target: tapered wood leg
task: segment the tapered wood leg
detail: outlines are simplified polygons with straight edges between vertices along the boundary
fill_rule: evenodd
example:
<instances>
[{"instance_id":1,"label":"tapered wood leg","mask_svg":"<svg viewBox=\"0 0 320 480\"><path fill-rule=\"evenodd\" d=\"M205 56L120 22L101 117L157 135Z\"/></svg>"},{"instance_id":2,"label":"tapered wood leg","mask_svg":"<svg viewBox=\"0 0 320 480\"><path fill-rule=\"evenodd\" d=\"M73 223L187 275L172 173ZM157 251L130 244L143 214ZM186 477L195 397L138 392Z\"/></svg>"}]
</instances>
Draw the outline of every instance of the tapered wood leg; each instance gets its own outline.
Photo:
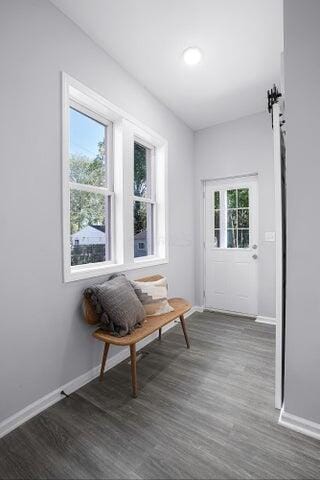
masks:
<instances>
[{"instance_id":1,"label":"tapered wood leg","mask_svg":"<svg viewBox=\"0 0 320 480\"><path fill-rule=\"evenodd\" d=\"M103 379L105 368L108 352L110 345L111 344L105 343L104 348L102 360L100 373L99 380L101 383L103 380Z\"/></svg>"},{"instance_id":2,"label":"tapered wood leg","mask_svg":"<svg viewBox=\"0 0 320 480\"><path fill-rule=\"evenodd\" d=\"M131 367L132 388L132 393L134 398L138 397L137 396L137 389L138 391L137 383L137 379L136 360L136 344L131 344L133 345L130 345Z\"/></svg>"},{"instance_id":3,"label":"tapered wood leg","mask_svg":"<svg viewBox=\"0 0 320 480\"><path fill-rule=\"evenodd\" d=\"M187 346L188 349L190 349L190 344L187 332L184 316L182 315L181 314L180 319L181 324L185 339Z\"/></svg>"},{"instance_id":4,"label":"tapered wood leg","mask_svg":"<svg viewBox=\"0 0 320 480\"><path fill-rule=\"evenodd\" d=\"M159 338L158 336L159 341L161 341L162 335L162 328L160 328L159 331Z\"/></svg>"}]
</instances>

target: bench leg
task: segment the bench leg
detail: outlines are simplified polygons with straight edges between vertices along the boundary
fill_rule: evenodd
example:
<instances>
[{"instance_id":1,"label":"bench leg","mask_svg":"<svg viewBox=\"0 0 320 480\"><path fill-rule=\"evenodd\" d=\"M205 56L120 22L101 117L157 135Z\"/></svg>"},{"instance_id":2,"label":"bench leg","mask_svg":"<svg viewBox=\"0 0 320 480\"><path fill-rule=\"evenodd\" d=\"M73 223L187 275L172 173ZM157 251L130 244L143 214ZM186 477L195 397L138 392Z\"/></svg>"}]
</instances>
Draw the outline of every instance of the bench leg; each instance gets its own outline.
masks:
<instances>
[{"instance_id":1,"label":"bench leg","mask_svg":"<svg viewBox=\"0 0 320 480\"><path fill-rule=\"evenodd\" d=\"M99 380L101 383L103 380L103 379L105 368L108 352L110 345L111 344L105 343L104 348L102 360L100 373Z\"/></svg>"},{"instance_id":2,"label":"bench leg","mask_svg":"<svg viewBox=\"0 0 320 480\"><path fill-rule=\"evenodd\" d=\"M159 341L161 341L162 335L162 328L159 328L159 338L158 336Z\"/></svg>"},{"instance_id":3,"label":"bench leg","mask_svg":"<svg viewBox=\"0 0 320 480\"><path fill-rule=\"evenodd\" d=\"M138 391L137 384L137 379L136 360L136 344L131 344L133 345L130 345L131 366L132 390L133 396L135 399L137 396L137 389Z\"/></svg>"},{"instance_id":4,"label":"bench leg","mask_svg":"<svg viewBox=\"0 0 320 480\"><path fill-rule=\"evenodd\" d=\"M190 349L190 344L186 328L185 320L183 314L182 316L181 314L180 319L181 324L185 339L187 346L188 349Z\"/></svg>"}]
</instances>

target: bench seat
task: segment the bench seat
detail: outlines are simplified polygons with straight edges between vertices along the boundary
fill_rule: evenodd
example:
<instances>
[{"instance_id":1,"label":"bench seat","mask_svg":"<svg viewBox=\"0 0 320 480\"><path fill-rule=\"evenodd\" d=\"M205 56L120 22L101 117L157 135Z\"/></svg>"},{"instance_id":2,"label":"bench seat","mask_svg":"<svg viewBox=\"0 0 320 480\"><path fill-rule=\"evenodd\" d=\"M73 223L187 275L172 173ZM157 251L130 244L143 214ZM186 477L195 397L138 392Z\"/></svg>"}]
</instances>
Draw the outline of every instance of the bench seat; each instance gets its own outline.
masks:
<instances>
[{"instance_id":1,"label":"bench seat","mask_svg":"<svg viewBox=\"0 0 320 480\"><path fill-rule=\"evenodd\" d=\"M117 337L112 335L101 329L96 330L93 334L94 337L101 341L120 346L128 346L136 343L178 318L188 312L191 308L191 304L181 298L173 298L169 299L169 303L174 309L174 311L161 315L146 317L143 324L140 328L136 328L132 333L123 337Z\"/></svg>"}]
</instances>

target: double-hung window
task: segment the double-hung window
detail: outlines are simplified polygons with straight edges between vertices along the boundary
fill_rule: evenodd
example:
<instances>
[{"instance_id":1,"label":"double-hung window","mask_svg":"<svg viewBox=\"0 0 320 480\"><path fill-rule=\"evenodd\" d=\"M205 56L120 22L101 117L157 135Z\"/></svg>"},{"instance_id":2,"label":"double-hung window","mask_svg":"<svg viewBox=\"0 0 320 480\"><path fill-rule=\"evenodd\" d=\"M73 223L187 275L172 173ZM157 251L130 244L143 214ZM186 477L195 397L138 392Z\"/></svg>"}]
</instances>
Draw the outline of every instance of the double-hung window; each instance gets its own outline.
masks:
<instances>
[{"instance_id":1,"label":"double-hung window","mask_svg":"<svg viewBox=\"0 0 320 480\"><path fill-rule=\"evenodd\" d=\"M167 178L166 173L167 151L167 142L157 134L97 94L64 73L63 78L63 209L64 275L65 281L69 281L154 265L168 262L167 197Z\"/></svg>"},{"instance_id":2,"label":"double-hung window","mask_svg":"<svg viewBox=\"0 0 320 480\"><path fill-rule=\"evenodd\" d=\"M155 187L153 177L154 147L149 145L138 139L134 139L134 212L133 216L134 224L134 258L154 255L155 218L156 202Z\"/></svg>"}]
</instances>

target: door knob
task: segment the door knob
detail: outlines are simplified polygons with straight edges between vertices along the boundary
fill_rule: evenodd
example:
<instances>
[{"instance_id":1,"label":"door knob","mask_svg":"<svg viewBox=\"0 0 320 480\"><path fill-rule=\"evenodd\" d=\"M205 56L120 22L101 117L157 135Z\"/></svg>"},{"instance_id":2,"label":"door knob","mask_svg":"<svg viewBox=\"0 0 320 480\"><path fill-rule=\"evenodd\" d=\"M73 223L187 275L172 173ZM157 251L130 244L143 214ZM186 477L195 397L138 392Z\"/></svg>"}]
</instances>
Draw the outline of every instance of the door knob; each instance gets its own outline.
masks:
<instances>
[{"instance_id":1,"label":"door knob","mask_svg":"<svg viewBox=\"0 0 320 480\"><path fill-rule=\"evenodd\" d=\"M254 254L253 256L252 254L252 257L255 261L258 257L258 255Z\"/></svg>"},{"instance_id":2,"label":"door knob","mask_svg":"<svg viewBox=\"0 0 320 480\"><path fill-rule=\"evenodd\" d=\"M252 244L252 249L254 249L254 250L258 248L256 244L254 244L253 246Z\"/></svg>"}]
</instances>

